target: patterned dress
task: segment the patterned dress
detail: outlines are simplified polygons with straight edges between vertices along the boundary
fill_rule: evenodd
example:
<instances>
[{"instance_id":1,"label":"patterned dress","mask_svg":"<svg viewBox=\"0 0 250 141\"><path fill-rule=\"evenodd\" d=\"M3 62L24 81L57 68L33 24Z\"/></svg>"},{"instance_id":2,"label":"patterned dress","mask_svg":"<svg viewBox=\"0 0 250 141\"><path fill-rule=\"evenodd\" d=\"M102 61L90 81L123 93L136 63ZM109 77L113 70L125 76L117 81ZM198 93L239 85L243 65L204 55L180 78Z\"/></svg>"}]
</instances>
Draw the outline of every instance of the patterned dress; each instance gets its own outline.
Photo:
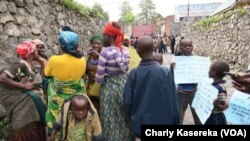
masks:
<instances>
[{"instance_id":1,"label":"patterned dress","mask_svg":"<svg viewBox=\"0 0 250 141\"><path fill-rule=\"evenodd\" d=\"M112 47L107 47L102 50L100 54L98 64L96 76L96 82L101 83L100 96L100 118L103 130L103 134L107 141L131 141L132 139L131 132L129 128L128 120L125 114L123 99L123 93L127 77L128 66L130 57L127 49L123 47L121 48L110 46Z\"/></svg>"},{"instance_id":2,"label":"patterned dress","mask_svg":"<svg viewBox=\"0 0 250 141\"><path fill-rule=\"evenodd\" d=\"M61 106L64 100L69 98L74 95L79 94L83 94L86 92L85 89L84 80L83 82L82 76L84 76L86 68L86 63L85 58L77 58L69 54L63 53L65 54L59 55L55 55L50 58L45 68L45 76L50 77L48 86L47 90L48 100L48 109L46 113L46 122L49 129L49 134L50 134L53 124L58 116L61 109Z\"/></svg>"},{"instance_id":3,"label":"patterned dress","mask_svg":"<svg viewBox=\"0 0 250 141\"><path fill-rule=\"evenodd\" d=\"M0 102L1 106L0 111L1 115L0 120L0 139L3 138L6 140L19 141L45 141L46 137L45 126L45 115L46 109L45 105L42 101L41 95L37 95L38 90L36 91L29 91L22 89L4 85L0 83ZM17 82L34 81L35 73L31 68L25 61L21 60L20 63L14 65L2 71L7 74L9 78Z\"/></svg>"},{"instance_id":4,"label":"patterned dress","mask_svg":"<svg viewBox=\"0 0 250 141\"><path fill-rule=\"evenodd\" d=\"M126 74L122 75L116 76L106 78L101 86L100 95L100 101L101 99L100 107L101 107L100 111L101 117L100 115L101 124L102 122L103 133L105 136L107 141L132 141L131 136L131 132L129 126L128 121L124 108L123 97L122 92L124 89L127 78Z\"/></svg>"},{"instance_id":5,"label":"patterned dress","mask_svg":"<svg viewBox=\"0 0 250 141\"><path fill-rule=\"evenodd\" d=\"M85 92L85 88L84 84L83 79L72 81L67 82L65 81L59 81L53 78L49 80L48 93L48 109L46 114L46 118L47 126L50 128L54 127L53 126L53 124L58 116L62 105L65 99L67 99L76 94L82 94Z\"/></svg>"},{"instance_id":6,"label":"patterned dress","mask_svg":"<svg viewBox=\"0 0 250 141\"><path fill-rule=\"evenodd\" d=\"M87 60L87 66L85 82L86 82L86 87L87 93L91 100L98 112L99 112L99 104L100 106L99 93L100 85L95 82L95 77L97 69L98 62L98 58L97 60L94 60L90 55L89 58Z\"/></svg>"}]
</instances>

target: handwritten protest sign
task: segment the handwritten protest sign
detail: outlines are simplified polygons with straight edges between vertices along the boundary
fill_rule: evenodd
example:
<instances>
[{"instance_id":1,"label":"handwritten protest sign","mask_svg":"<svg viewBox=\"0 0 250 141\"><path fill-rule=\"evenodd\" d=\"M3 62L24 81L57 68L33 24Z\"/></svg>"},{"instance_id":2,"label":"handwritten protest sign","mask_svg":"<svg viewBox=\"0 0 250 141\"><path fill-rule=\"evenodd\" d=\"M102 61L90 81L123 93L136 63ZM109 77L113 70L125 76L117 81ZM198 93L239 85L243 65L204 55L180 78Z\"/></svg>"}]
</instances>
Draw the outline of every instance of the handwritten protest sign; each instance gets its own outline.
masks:
<instances>
[{"instance_id":1,"label":"handwritten protest sign","mask_svg":"<svg viewBox=\"0 0 250 141\"><path fill-rule=\"evenodd\" d=\"M228 122L228 123L232 124L243 125L250 125L250 95L239 91L235 90L229 102L229 107L224 113Z\"/></svg>"},{"instance_id":2,"label":"handwritten protest sign","mask_svg":"<svg viewBox=\"0 0 250 141\"><path fill-rule=\"evenodd\" d=\"M195 110L202 124L204 124L209 117L213 109L214 105L213 106L213 101L217 98L218 92L218 90L216 88L206 81L205 81L198 83L198 89L193 100L192 105L192 106Z\"/></svg>"},{"instance_id":3,"label":"handwritten protest sign","mask_svg":"<svg viewBox=\"0 0 250 141\"><path fill-rule=\"evenodd\" d=\"M208 78L208 73L210 65L210 58L206 57L196 56L177 56L173 59L176 64L174 72L175 78L175 82L176 84L185 83L198 83L201 79L206 78Z\"/></svg>"}]
</instances>

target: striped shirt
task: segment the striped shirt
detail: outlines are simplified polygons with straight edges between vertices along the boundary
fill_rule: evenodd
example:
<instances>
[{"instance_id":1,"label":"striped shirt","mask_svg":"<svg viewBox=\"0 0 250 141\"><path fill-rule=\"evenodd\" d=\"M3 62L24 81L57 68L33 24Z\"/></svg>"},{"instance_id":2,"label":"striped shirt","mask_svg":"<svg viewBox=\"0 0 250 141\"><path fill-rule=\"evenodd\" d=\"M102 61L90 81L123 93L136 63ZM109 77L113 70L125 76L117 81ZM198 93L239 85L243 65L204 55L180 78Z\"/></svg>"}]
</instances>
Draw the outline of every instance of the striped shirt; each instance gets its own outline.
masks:
<instances>
[{"instance_id":1,"label":"striped shirt","mask_svg":"<svg viewBox=\"0 0 250 141\"><path fill-rule=\"evenodd\" d=\"M218 89L218 93L217 100L223 103L226 103L227 99L227 92L223 84L226 82L223 80L220 81L215 83L212 83L213 86ZM214 113L219 113L224 111L222 110L217 109L219 108L214 107L213 112Z\"/></svg>"},{"instance_id":2,"label":"striped shirt","mask_svg":"<svg viewBox=\"0 0 250 141\"><path fill-rule=\"evenodd\" d=\"M113 46L109 47L103 48L99 56L99 58L96 75L96 82L98 83L102 83L104 79L105 76L114 76L122 74L127 73L128 69L128 66L130 58L128 50L124 47L120 48Z\"/></svg>"}]
</instances>

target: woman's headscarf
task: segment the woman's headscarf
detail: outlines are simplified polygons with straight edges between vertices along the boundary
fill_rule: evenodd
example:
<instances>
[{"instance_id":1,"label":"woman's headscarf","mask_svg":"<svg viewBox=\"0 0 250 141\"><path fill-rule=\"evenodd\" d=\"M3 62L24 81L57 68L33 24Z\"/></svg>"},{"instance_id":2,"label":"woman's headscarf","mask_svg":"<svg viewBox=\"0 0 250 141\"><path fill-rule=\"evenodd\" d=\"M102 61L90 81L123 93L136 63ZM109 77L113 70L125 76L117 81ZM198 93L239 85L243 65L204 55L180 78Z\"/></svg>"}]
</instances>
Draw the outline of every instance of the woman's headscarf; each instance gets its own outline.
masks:
<instances>
[{"instance_id":1,"label":"woman's headscarf","mask_svg":"<svg viewBox=\"0 0 250 141\"><path fill-rule=\"evenodd\" d=\"M16 53L21 56L22 59L27 59L29 54L31 54L35 52L36 48L36 46L34 42L30 41L26 41L21 43L17 46L16 51Z\"/></svg>"},{"instance_id":2,"label":"woman's headscarf","mask_svg":"<svg viewBox=\"0 0 250 141\"><path fill-rule=\"evenodd\" d=\"M94 40L98 40L102 43L100 44L103 44L103 37L102 36L97 34L98 35L93 35L90 40L91 44Z\"/></svg>"},{"instance_id":3,"label":"woman's headscarf","mask_svg":"<svg viewBox=\"0 0 250 141\"><path fill-rule=\"evenodd\" d=\"M122 45L124 41L124 35L122 31L120 30L122 29L119 29L113 26L112 23L113 22L109 22L105 27L103 33L106 34L110 35L111 36L116 37L115 46L118 47L122 47Z\"/></svg>"},{"instance_id":4,"label":"woman's headscarf","mask_svg":"<svg viewBox=\"0 0 250 141\"><path fill-rule=\"evenodd\" d=\"M61 45L62 50L69 54L70 54L78 58L81 58L81 54L77 49L78 41L79 43L79 38L78 34L75 33L70 31L63 31L60 33L59 40L59 41Z\"/></svg>"},{"instance_id":5,"label":"woman's headscarf","mask_svg":"<svg viewBox=\"0 0 250 141\"><path fill-rule=\"evenodd\" d=\"M45 43L39 39L35 39L32 41L36 44L34 45L45 45Z\"/></svg>"}]
</instances>

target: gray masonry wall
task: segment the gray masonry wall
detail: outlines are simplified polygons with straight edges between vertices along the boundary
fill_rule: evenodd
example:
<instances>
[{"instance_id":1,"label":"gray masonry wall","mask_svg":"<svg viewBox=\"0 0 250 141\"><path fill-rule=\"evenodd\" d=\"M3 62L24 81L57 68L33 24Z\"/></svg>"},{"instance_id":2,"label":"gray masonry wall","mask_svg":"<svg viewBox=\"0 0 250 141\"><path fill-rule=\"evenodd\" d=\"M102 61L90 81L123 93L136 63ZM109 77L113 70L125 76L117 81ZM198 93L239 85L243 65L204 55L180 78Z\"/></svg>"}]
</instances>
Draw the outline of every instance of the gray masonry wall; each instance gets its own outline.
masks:
<instances>
[{"instance_id":1,"label":"gray masonry wall","mask_svg":"<svg viewBox=\"0 0 250 141\"><path fill-rule=\"evenodd\" d=\"M218 22L216 22L211 25L207 27L203 27L199 26L192 22L189 27L189 24L182 25L181 31L181 35L185 37L190 37L193 41L195 48L193 53L204 56L210 56L214 60L220 60L228 62L233 68L242 70L246 69L250 61L250 8L244 8L245 14L240 13L235 10L231 16L223 19Z\"/></svg>"},{"instance_id":2,"label":"gray masonry wall","mask_svg":"<svg viewBox=\"0 0 250 141\"><path fill-rule=\"evenodd\" d=\"M81 16L77 13L66 8L60 4L59 5L59 0L0 0L0 71L7 64L17 62L17 57L15 51L15 47L21 42L29 39L33 39L37 38L45 41L48 50L46 53L49 57L53 54L58 54L59 52L58 35L63 25L68 25L74 29L80 36L80 41L79 46L82 50L86 50L90 46L89 41L90 36L97 33L102 33L102 29L106 22L105 20L95 19L87 19Z\"/></svg>"}]
</instances>

